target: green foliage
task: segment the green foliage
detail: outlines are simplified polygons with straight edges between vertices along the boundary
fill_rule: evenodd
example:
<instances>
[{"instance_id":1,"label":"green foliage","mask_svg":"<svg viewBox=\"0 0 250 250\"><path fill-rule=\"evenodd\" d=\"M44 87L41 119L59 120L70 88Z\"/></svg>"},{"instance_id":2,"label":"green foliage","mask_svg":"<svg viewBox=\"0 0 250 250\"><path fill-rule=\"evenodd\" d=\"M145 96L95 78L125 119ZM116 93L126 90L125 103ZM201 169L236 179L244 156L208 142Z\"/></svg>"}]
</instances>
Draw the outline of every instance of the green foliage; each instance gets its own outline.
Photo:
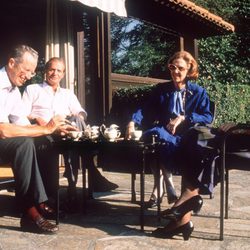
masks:
<instances>
[{"instance_id":1,"label":"green foliage","mask_svg":"<svg viewBox=\"0 0 250 250\"><path fill-rule=\"evenodd\" d=\"M250 109L250 86L244 85L233 85L218 83L216 84L206 81L204 85L201 78L199 84L204 87L205 87L212 101L214 101L216 106L216 112L214 126L217 127L221 125L222 123L231 121L238 123L243 123L249 121ZM113 116L113 121L115 119L116 123L120 125L121 127L126 125L131 118L131 114L146 101L150 93L155 86L156 85L148 85L150 86L131 88L124 88L118 89L114 92L113 101L113 106L111 112Z\"/></svg>"},{"instance_id":2,"label":"green foliage","mask_svg":"<svg viewBox=\"0 0 250 250\"><path fill-rule=\"evenodd\" d=\"M233 85L216 82L216 83L203 78L199 78L198 84L205 87L212 101L214 101L216 105L216 109L215 126L218 126L225 122L229 122L230 121L238 123L243 123L249 121L250 113L250 86L241 84L242 85Z\"/></svg>"},{"instance_id":3,"label":"green foliage","mask_svg":"<svg viewBox=\"0 0 250 250\"><path fill-rule=\"evenodd\" d=\"M154 85L147 85L149 86L140 87L126 88L122 88L118 89L113 93L112 108L110 112L109 117L107 117L107 121L112 123L116 123L120 127L121 131L125 131L127 123L131 120L131 116L133 112L134 112L144 103L151 91L154 87Z\"/></svg>"},{"instance_id":4,"label":"green foliage","mask_svg":"<svg viewBox=\"0 0 250 250\"><path fill-rule=\"evenodd\" d=\"M118 102L123 102L127 105L130 105L135 107L136 108L143 103L143 102L151 92L155 85L149 85L141 87L126 88L122 88L118 89L114 92L113 99L114 100Z\"/></svg>"},{"instance_id":5,"label":"green foliage","mask_svg":"<svg viewBox=\"0 0 250 250\"><path fill-rule=\"evenodd\" d=\"M237 38L235 41L237 48L239 58L243 58L243 60L239 60L239 63L243 66L249 68L250 64L250 46L249 48L250 40L250 31L249 26L250 16L250 4L249 0L246 0L242 1L238 1L237 4L237 9L235 13L236 17L236 34Z\"/></svg>"},{"instance_id":6,"label":"green foliage","mask_svg":"<svg viewBox=\"0 0 250 250\"><path fill-rule=\"evenodd\" d=\"M222 0L218 1L210 0L192 0L197 4L207 9L213 13L222 17L227 21L235 25L235 33L229 36L225 37L234 51L234 65L238 65L249 69L250 63L250 50L249 46L250 40L249 18L250 8L250 4L249 0L240 0L242 1L234 0ZM210 41L213 40L217 40L217 38L211 38ZM218 52L223 54L223 50ZM215 49L218 47L211 47ZM207 43L210 45L210 42Z\"/></svg>"},{"instance_id":7,"label":"green foliage","mask_svg":"<svg viewBox=\"0 0 250 250\"><path fill-rule=\"evenodd\" d=\"M137 110L145 101L148 97L155 85L149 85L147 86L140 87L126 88L121 88L116 90L113 95L112 110L113 116L115 113L118 119L118 121L121 116L122 113L122 118L127 120L128 122L131 118L131 114Z\"/></svg>"},{"instance_id":8,"label":"green foliage","mask_svg":"<svg viewBox=\"0 0 250 250\"><path fill-rule=\"evenodd\" d=\"M238 2L238 0L221 0L217 1L211 0L193 0L191 1L198 5L203 7L208 10L214 14L219 15L217 16L222 16L223 18L224 19L231 22L234 22L234 15L237 9L236 5L235 7L235 2ZM241 0L240 2L242 2ZM244 3L244 0L243 1Z\"/></svg>"},{"instance_id":9,"label":"green foliage","mask_svg":"<svg viewBox=\"0 0 250 250\"><path fill-rule=\"evenodd\" d=\"M195 3L199 4L210 10L212 12L235 24L236 30L234 34L203 39L199 40L199 54L200 76L199 83L205 87L208 91L210 93L211 99L215 101L217 108L217 114L215 124L219 125L224 122L228 121L239 122L244 122L249 121L250 113L250 93L249 46L250 38L249 29L246 24L249 23L249 12L250 6L249 1L225 0L220 1L204 0L195 0Z\"/></svg>"},{"instance_id":10,"label":"green foliage","mask_svg":"<svg viewBox=\"0 0 250 250\"><path fill-rule=\"evenodd\" d=\"M167 35L164 31L145 25L141 22L130 19L125 19L114 16L113 15L111 20L112 54L112 71L115 73L127 74L139 76L148 76L160 78L165 76L165 65L167 60L175 49L177 36Z\"/></svg>"},{"instance_id":11,"label":"green foliage","mask_svg":"<svg viewBox=\"0 0 250 250\"><path fill-rule=\"evenodd\" d=\"M237 50L233 45L236 37L234 33L233 35L213 37L212 38L202 39L199 42L199 53L200 51L199 61L200 75L206 79L216 81L227 84L250 84L250 73L248 68L243 66L236 59L238 55Z\"/></svg>"},{"instance_id":12,"label":"green foliage","mask_svg":"<svg viewBox=\"0 0 250 250\"><path fill-rule=\"evenodd\" d=\"M199 50L199 67L200 75L198 83L206 88L212 99L216 103L217 113L215 123L216 126L228 121L241 122L249 121L250 113L250 50L249 46L250 42L249 15L250 5L249 0L222 0L218 1L210 0L192 0L197 4L220 16L225 20L235 25L236 32L230 35L222 36L217 36L199 40L198 42ZM176 48L174 44L177 40L175 36L167 34L155 29L151 29L139 22L133 25L130 19L129 24L130 29L126 31L121 25L112 36L112 46L113 52L112 56L113 72L142 76L148 76L161 78L166 61ZM141 98L144 90L132 89L119 90L114 94L115 105L121 101L121 103L125 102L129 107L141 102ZM115 27L115 20L113 23Z\"/></svg>"}]
</instances>

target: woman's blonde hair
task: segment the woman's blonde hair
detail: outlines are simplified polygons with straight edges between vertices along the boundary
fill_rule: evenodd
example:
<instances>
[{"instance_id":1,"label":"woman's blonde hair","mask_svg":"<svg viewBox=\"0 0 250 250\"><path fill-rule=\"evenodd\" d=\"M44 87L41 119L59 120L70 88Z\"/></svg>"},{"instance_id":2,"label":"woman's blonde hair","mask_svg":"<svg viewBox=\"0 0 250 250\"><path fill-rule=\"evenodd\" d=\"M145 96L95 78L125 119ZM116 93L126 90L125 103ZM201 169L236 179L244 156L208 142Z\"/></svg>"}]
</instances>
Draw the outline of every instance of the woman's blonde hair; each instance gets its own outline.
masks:
<instances>
[{"instance_id":1,"label":"woman's blonde hair","mask_svg":"<svg viewBox=\"0 0 250 250\"><path fill-rule=\"evenodd\" d=\"M185 51L178 51L180 52L176 52L168 61L168 65L173 63L174 60L179 59L183 59L190 67L187 74L187 78L191 80L195 80L197 79L199 74L198 70L198 66L197 62L189 52Z\"/></svg>"}]
</instances>

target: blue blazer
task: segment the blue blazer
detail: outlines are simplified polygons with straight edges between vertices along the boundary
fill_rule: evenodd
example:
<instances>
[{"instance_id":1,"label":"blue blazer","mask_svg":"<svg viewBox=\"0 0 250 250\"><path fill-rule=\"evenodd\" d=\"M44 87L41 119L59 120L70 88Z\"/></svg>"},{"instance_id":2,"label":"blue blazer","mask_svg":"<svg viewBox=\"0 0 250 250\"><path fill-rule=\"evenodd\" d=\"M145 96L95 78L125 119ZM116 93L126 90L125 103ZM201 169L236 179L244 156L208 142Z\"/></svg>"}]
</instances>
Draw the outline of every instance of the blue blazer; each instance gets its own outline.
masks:
<instances>
[{"instance_id":1,"label":"blue blazer","mask_svg":"<svg viewBox=\"0 0 250 250\"><path fill-rule=\"evenodd\" d=\"M171 95L175 90L174 82L163 82L165 83L160 83L153 89L149 99L144 106L139 108L132 116L132 120L138 125L143 127L144 129L148 129L157 126L161 126L165 127L169 122L172 117L172 115L168 109ZM203 125L211 123L213 119L213 115L210 111L210 103L209 98L205 89L195 83L193 83L188 81L186 85L185 115L185 127L191 127L195 124L200 123L198 124Z\"/></svg>"}]
</instances>

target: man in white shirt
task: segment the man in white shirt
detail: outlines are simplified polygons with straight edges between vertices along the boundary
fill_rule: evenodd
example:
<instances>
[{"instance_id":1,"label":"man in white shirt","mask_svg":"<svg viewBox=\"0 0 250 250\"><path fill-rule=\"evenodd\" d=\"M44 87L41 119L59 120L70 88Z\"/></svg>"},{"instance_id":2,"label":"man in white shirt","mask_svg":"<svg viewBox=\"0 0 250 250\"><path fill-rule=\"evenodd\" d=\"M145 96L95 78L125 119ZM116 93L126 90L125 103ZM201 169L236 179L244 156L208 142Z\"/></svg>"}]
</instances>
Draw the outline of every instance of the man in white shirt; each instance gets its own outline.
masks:
<instances>
[{"instance_id":1,"label":"man in white shirt","mask_svg":"<svg viewBox=\"0 0 250 250\"><path fill-rule=\"evenodd\" d=\"M69 89L64 88L60 87L60 83L63 78L65 74L65 67L63 59L54 57L47 62L45 66L45 81L40 84L34 84L27 86L23 94L23 100L25 112L31 120L36 120L37 123L41 123L46 124L50 120L53 115L58 114L68 116L79 116L83 121L87 117L87 113L81 106L75 94Z\"/></svg>"},{"instance_id":2,"label":"man in white shirt","mask_svg":"<svg viewBox=\"0 0 250 250\"><path fill-rule=\"evenodd\" d=\"M45 81L40 84L33 84L26 87L23 94L22 101L23 99L24 112L31 122L41 125L45 125L55 115L62 115L71 119L78 119L83 125L85 124L84 120L87 116L86 111L81 106L75 94L71 90L60 87L60 83L65 74L65 64L62 58L54 57L47 62L45 66ZM58 168L58 163L57 159L53 158L44 157L47 151L52 151L53 149L49 140L54 140L54 138L48 138L47 142L43 141L43 143L39 142L39 144L47 147L45 151L39 151L38 158L40 169L45 186L47 194L52 197L55 195L55 183L53 178L56 174L56 168ZM68 191L69 193L69 197L76 196L76 186L78 174L79 156L72 151L64 152L64 158L66 166L65 176L67 177L69 185Z\"/></svg>"},{"instance_id":3,"label":"man in white shirt","mask_svg":"<svg viewBox=\"0 0 250 250\"><path fill-rule=\"evenodd\" d=\"M64 76L65 72L65 64L63 58L53 57L45 64L45 81L40 84L35 84L27 86L22 97L26 115L32 121L41 125L46 124L53 116L57 114L66 116L73 120L77 121L77 124L82 124L82 129L84 129L87 113L81 106L75 94L71 90L60 87L60 83ZM71 201L76 199L76 186L78 174L79 160L79 156L72 151L69 151L64 154L64 158L66 167L64 176L67 177L69 186L68 189L68 195ZM50 176L54 176L51 171L56 168L50 167L50 173L48 171L48 165L54 165L55 163L44 162L43 164L39 164L40 167L46 167L45 171L40 171L45 174L44 180L50 180L45 185L45 187L50 186L53 182ZM48 193L52 192L53 186L47 190Z\"/></svg>"},{"instance_id":4,"label":"man in white shirt","mask_svg":"<svg viewBox=\"0 0 250 250\"><path fill-rule=\"evenodd\" d=\"M67 134L68 125L65 125L65 119L58 116L53 118L45 126L31 125L23 113L21 97L18 87L22 86L25 82L35 75L35 71L38 59L38 53L30 47L25 45L19 45L11 50L5 67L0 69L0 164L7 163L11 165L14 174L17 200L23 214L20 222L22 230L28 230L45 233L53 233L57 231L58 227L47 220L43 217L43 212L48 208L45 203L48 200L40 174L37 161L36 151L32 137L42 136L51 134L55 132L62 132Z\"/></svg>"}]
</instances>

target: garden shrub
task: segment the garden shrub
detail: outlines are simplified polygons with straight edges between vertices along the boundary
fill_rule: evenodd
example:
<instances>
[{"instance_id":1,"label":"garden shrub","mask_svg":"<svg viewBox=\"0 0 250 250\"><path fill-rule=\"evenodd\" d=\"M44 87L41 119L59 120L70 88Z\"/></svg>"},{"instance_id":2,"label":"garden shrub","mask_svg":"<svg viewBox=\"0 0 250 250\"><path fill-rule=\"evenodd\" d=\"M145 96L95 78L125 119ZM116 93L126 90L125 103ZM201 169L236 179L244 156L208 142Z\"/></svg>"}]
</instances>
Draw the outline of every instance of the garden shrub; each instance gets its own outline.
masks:
<instances>
[{"instance_id":1,"label":"garden shrub","mask_svg":"<svg viewBox=\"0 0 250 250\"><path fill-rule=\"evenodd\" d=\"M205 87L212 101L214 101L216 106L216 114L214 126L217 127L223 123L228 122L244 123L250 120L250 86L246 85L236 85L224 84L218 83L214 84L207 82L203 86ZM119 125L124 132L127 123L131 120L131 114L139 107L140 107L147 98L150 92L155 85L147 85L149 86L139 87L121 88L115 90L113 96L113 103L109 118L113 122Z\"/></svg>"}]
</instances>

